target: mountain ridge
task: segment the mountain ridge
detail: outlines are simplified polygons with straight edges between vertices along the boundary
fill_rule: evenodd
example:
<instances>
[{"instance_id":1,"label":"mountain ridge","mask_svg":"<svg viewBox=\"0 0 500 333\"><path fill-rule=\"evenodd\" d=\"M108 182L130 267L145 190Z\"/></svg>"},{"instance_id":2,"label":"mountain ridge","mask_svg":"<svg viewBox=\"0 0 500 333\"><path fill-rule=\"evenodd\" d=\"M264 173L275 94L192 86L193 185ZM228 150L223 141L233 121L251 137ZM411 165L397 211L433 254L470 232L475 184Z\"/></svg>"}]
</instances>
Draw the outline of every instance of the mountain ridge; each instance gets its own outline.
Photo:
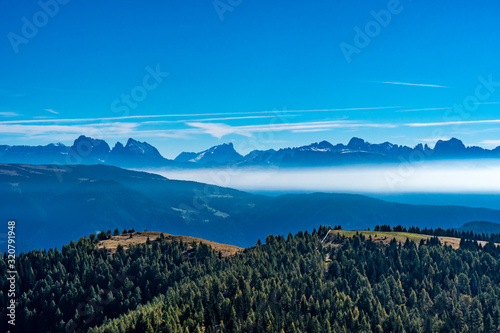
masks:
<instances>
[{"instance_id":1,"label":"mountain ridge","mask_svg":"<svg viewBox=\"0 0 500 333\"><path fill-rule=\"evenodd\" d=\"M468 222L463 225L459 228L457 228L457 230L462 231L468 231L476 233L482 233L487 234L496 233L500 233L500 224L486 221L471 221L473 222Z\"/></svg>"},{"instance_id":2,"label":"mountain ridge","mask_svg":"<svg viewBox=\"0 0 500 333\"><path fill-rule=\"evenodd\" d=\"M0 163L53 164L65 165L82 164L104 164L130 168L146 168L169 167L183 168L214 167L227 165L242 166L271 166L294 167L341 165L371 163L395 163L407 160L469 159L478 158L500 158L500 146L493 149L487 149L475 146L465 146L461 140L454 138L447 140L438 140L432 149L426 144L418 144L414 147L399 145L388 142L373 144L357 137L351 138L347 145L340 143L334 145L325 140L302 146L264 150L254 150L244 156L237 152L232 143L226 143L214 146L201 152L182 152L174 159L167 159L153 146L146 142L142 142L129 138L125 146L118 141L112 149L104 140L95 139L82 135L74 141L73 146L67 146L63 144L51 144L44 146L0 146Z\"/></svg>"}]
</instances>

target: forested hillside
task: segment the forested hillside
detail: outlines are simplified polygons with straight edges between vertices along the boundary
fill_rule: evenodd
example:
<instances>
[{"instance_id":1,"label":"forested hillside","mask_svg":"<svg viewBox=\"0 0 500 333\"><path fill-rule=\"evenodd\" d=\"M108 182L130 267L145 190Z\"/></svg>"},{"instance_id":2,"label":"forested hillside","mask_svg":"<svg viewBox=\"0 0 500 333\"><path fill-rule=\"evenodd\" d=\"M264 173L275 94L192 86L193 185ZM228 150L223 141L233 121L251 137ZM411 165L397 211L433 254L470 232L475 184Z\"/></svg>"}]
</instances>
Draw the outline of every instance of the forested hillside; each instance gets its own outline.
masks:
<instances>
[{"instance_id":1,"label":"forested hillside","mask_svg":"<svg viewBox=\"0 0 500 333\"><path fill-rule=\"evenodd\" d=\"M350 238L333 234L320 244L328 229L322 226L317 232L283 236L268 236L265 242L226 259L205 244L168 241L163 237L125 250L119 247L113 256L107 256L105 250L96 248L97 240L84 238L63 247L62 251L33 251L18 257L18 270L20 275L17 332L183 332L312 332L499 332L500 326L500 248L490 244L481 247L474 241L463 241L458 251L440 244L436 237L418 244L408 241L402 244L395 241L382 247L359 234ZM4 291L6 282L1 276L0 286ZM6 303L6 295L0 292L2 304ZM0 261L0 272L5 270L4 261ZM3 322L2 333L7 328Z\"/></svg>"}]
</instances>

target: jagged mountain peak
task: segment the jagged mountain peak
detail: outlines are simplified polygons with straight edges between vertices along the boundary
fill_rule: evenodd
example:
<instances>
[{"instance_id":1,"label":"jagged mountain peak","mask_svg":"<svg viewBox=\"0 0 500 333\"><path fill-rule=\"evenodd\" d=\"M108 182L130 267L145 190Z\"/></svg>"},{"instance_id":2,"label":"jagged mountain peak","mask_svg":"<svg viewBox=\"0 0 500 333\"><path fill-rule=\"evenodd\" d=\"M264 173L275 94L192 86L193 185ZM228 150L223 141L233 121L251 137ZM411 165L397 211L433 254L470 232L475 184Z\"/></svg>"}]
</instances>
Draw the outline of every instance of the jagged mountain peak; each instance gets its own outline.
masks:
<instances>
[{"instance_id":1,"label":"jagged mountain peak","mask_svg":"<svg viewBox=\"0 0 500 333\"><path fill-rule=\"evenodd\" d=\"M198 153L188 152L181 153L180 155L175 158L175 161L180 162L193 162L202 164L211 163L225 163L238 161L243 159L243 156L238 153L234 148L233 143L229 142L214 146L204 151Z\"/></svg>"},{"instance_id":2,"label":"jagged mountain peak","mask_svg":"<svg viewBox=\"0 0 500 333\"><path fill-rule=\"evenodd\" d=\"M111 150L109 146L106 141L99 139L95 139L88 137L84 135L80 135L74 142L71 148L77 158L77 163L84 163L82 162L91 163L99 163L104 161Z\"/></svg>"},{"instance_id":3,"label":"jagged mountain peak","mask_svg":"<svg viewBox=\"0 0 500 333\"><path fill-rule=\"evenodd\" d=\"M123 144L120 142L116 142L115 147L114 145L113 150L123 150L124 148Z\"/></svg>"},{"instance_id":4,"label":"jagged mountain peak","mask_svg":"<svg viewBox=\"0 0 500 333\"><path fill-rule=\"evenodd\" d=\"M126 146L132 146L136 145L147 144L146 142L141 142L132 138L129 138L127 141Z\"/></svg>"},{"instance_id":5,"label":"jagged mountain peak","mask_svg":"<svg viewBox=\"0 0 500 333\"><path fill-rule=\"evenodd\" d=\"M51 143L46 146L49 147L65 147L67 146L60 142L57 143Z\"/></svg>"},{"instance_id":6,"label":"jagged mountain peak","mask_svg":"<svg viewBox=\"0 0 500 333\"><path fill-rule=\"evenodd\" d=\"M347 148L352 149L363 149L368 144L363 139L356 137L351 138L351 139L347 145Z\"/></svg>"},{"instance_id":7,"label":"jagged mountain peak","mask_svg":"<svg viewBox=\"0 0 500 333\"><path fill-rule=\"evenodd\" d=\"M84 135L80 135L74 142L72 147L74 148L78 148L79 146L84 145L96 147L101 145L105 147L109 150L109 145L104 140L100 139L95 139Z\"/></svg>"},{"instance_id":8,"label":"jagged mountain peak","mask_svg":"<svg viewBox=\"0 0 500 333\"><path fill-rule=\"evenodd\" d=\"M452 138L448 140L438 140L434 148L434 153L441 154L455 154L464 152L466 149L466 147L461 140L458 139L453 137L454 138Z\"/></svg>"},{"instance_id":9,"label":"jagged mountain peak","mask_svg":"<svg viewBox=\"0 0 500 333\"><path fill-rule=\"evenodd\" d=\"M229 143L225 143L218 145L214 146L207 150L208 151L222 150L227 151L235 151L234 148L233 143L231 142L227 142Z\"/></svg>"},{"instance_id":10,"label":"jagged mountain peak","mask_svg":"<svg viewBox=\"0 0 500 333\"><path fill-rule=\"evenodd\" d=\"M315 142L309 145L304 146L297 148L299 149L305 151L303 150L320 151L331 151L334 147L331 143L325 140L324 140L320 142Z\"/></svg>"},{"instance_id":11,"label":"jagged mountain peak","mask_svg":"<svg viewBox=\"0 0 500 333\"><path fill-rule=\"evenodd\" d=\"M151 159L163 159L162 155L159 152L155 147L148 143L139 141L129 137L125 146L118 141L113 149L113 153L122 155L126 155L132 157L132 156Z\"/></svg>"}]
</instances>

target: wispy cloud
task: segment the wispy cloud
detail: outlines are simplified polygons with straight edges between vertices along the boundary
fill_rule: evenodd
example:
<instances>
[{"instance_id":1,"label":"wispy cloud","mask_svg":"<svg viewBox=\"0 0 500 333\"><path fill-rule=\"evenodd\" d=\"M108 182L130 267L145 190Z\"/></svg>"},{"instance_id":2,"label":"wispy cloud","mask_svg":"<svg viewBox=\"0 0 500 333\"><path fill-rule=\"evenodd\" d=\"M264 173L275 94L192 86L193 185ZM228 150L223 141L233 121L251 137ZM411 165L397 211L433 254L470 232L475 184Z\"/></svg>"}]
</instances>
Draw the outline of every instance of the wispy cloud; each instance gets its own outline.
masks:
<instances>
[{"instance_id":1,"label":"wispy cloud","mask_svg":"<svg viewBox=\"0 0 500 333\"><path fill-rule=\"evenodd\" d=\"M226 120L230 118L224 118L226 117L238 115L244 116L259 115L259 114L266 115L265 117L278 117L281 115L292 113L303 113L324 112L347 111L374 110L399 108L397 106L391 106L387 107L375 107L353 108L323 109L284 110L283 111L277 110L240 112L216 113L202 113L180 114L143 115L126 116L118 117L83 118L79 118L71 119L67 118L63 119L40 119L20 120L2 121L1 123L15 123L19 124L24 123L79 123L101 121L137 120L138 119L167 118L179 118L182 122L189 121L184 118L197 117L208 117L221 116L222 118L218 117L213 120Z\"/></svg>"},{"instance_id":2,"label":"wispy cloud","mask_svg":"<svg viewBox=\"0 0 500 333\"><path fill-rule=\"evenodd\" d=\"M447 88L449 87L439 85L429 84L416 83L398 82L380 82L386 84L398 85L413 86L422 87L441 88Z\"/></svg>"},{"instance_id":3,"label":"wispy cloud","mask_svg":"<svg viewBox=\"0 0 500 333\"><path fill-rule=\"evenodd\" d=\"M24 136L30 136L48 134L64 134L81 135L79 134L92 135L99 137L104 135L111 135L115 134L120 135L127 135L140 125L137 123L104 123L102 124L70 125L72 126L64 125L33 125L11 124L0 124L0 133L5 134L20 134Z\"/></svg>"},{"instance_id":4,"label":"wispy cloud","mask_svg":"<svg viewBox=\"0 0 500 333\"><path fill-rule=\"evenodd\" d=\"M480 143L482 144L492 146L496 146L494 147L500 146L500 140L485 140Z\"/></svg>"},{"instance_id":5,"label":"wispy cloud","mask_svg":"<svg viewBox=\"0 0 500 333\"><path fill-rule=\"evenodd\" d=\"M72 141L79 135L84 135L100 139L122 139L130 137L141 138L182 138L186 139L198 135L204 134L206 132L199 128L157 129L150 129L142 127L144 124L140 122L102 122L86 124L5 124L0 122L0 132L5 136L16 136L20 139L31 140L38 140L48 142Z\"/></svg>"},{"instance_id":6,"label":"wispy cloud","mask_svg":"<svg viewBox=\"0 0 500 333\"><path fill-rule=\"evenodd\" d=\"M500 104L500 102L479 102L474 104L478 105L495 105Z\"/></svg>"},{"instance_id":7,"label":"wispy cloud","mask_svg":"<svg viewBox=\"0 0 500 333\"><path fill-rule=\"evenodd\" d=\"M252 137L253 135L252 133L239 127L235 126L230 126L226 124L218 123L191 122L186 125L193 127L198 128L203 130L203 132L219 139L220 139L224 136L231 134L236 134L248 137Z\"/></svg>"},{"instance_id":8,"label":"wispy cloud","mask_svg":"<svg viewBox=\"0 0 500 333\"><path fill-rule=\"evenodd\" d=\"M426 111L431 111L448 110L452 108L450 107L436 107L434 108L426 108L412 109L396 110L396 112L409 112Z\"/></svg>"},{"instance_id":9,"label":"wispy cloud","mask_svg":"<svg viewBox=\"0 0 500 333\"><path fill-rule=\"evenodd\" d=\"M99 129L85 129L85 132L77 133L55 132L33 133L28 136L24 136L21 138L32 140L38 140L46 142L62 142L64 141L71 142L78 136L82 134L99 139L111 140L109 139L122 140L130 137L137 138L163 138L188 139L193 134L202 134L202 132L197 130L153 130L137 130L132 128L132 129L125 131L99 131Z\"/></svg>"},{"instance_id":10,"label":"wispy cloud","mask_svg":"<svg viewBox=\"0 0 500 333\"><path fill-rule=\"evenodd\" d=\"M425 138L419 139L420 142L424 142L435 143L440 140L445 141L449 140L452 138L450 137L431 137L429 138Z\"/></svg>"},{"instance_id":11,"label":"wispy cloud","mask_svg":"<svg viewBox=\"0 0 500 333\"><path fill-rule=\"evenodd\" d=\"M293 133L301 133L318 132L322 132L332 130L327 128L325 129L310 129L296 130L292 130Z\"/></svg>"},{"instance_id":12,"label":"wispy cloud","mask_svg":"<svg viewBox=\"0 0 500 333\"><path fill-rule=\"evenodd\" d=\"M414 127L430 127L441 126L462 125L483 124L491 124L500 123L500 119L496 119L492 120L488 120L466 121L458 121L442 122L438 122L416 123L409 123L405 124L405 126Z\"/></svg>"},{"instance_id":13,"label":"wispy cloud","mask_svg":"<svg viewBox=\"0 0 500 333\"><path fill-rule=\"evenodd\" d=\"M276 116L269 115L267 116L249 116L235 117L213 118L204 118L193 120L190 121L194 122L218 121L233 120L237 120L260 119L266 119L273 118ZM146 125L169 124L178 123L183 123L187 122L186 118L181 120L161 120L145 121L141 122L141 124ZM293 117L296 115L291 115L293 116L287 116L289 117Z\"/></svg>"},{"instance_id":14,"label":"wispy cloud","mask_svg":"<svg viewBox=\"0 0 500 333\"><path fill-rule=\"evenodd\" d=\"M454 108L450 107L429 107L427 108L410 108L399 110L394 111L397 112L407 112L426 111L431 111L450 110ZM479 102L475 103L472 104L476 105L495 105L500 104L500 102Z\"/></svg>"},{"instance_id":15,"label":"wispy cloud","mask_svg":"<svg viewBox=\"0 0 500 333\"><path fill-rule=\"evenodd\" d=\"M322 112L343 111L354 111L373 110L388 109L392 109L400 107L401 106L387 106L383 107L367 107L347 108L342 108L322 109L314 109L294 110L290 110L278 111L281 112L289 113L298 112Z\"/></svg>"},{"instance_id":16,"label":"wispy cloud","mask_svg":"<svg viewBox=\"0 0 500 333\"><path fill-rule=\"evenodd\" d=\"M358 128L362 127L371 128L393 128L398 126L396 125L388 123L384 124L370 123L356 122L341 120L336 121L324 121L292 123L274 124L249 125L241 126L230 126L226 124L218 123L187 123L189 126L202 129L206 133L220 139L224 136L231 134L235 134L249 137L253 136L253 133L273 131L312 131L327 130L335 128Z\"/></svg>"},{"instance_id":17,"label":"wispy cloud","mask_svg":"<svg viewBox=\"0 0 500 333\"><path fill-rule=\"evenodd\" d=\"M253 137L255 133L266 132L288 131L297 133L326 131L336 128L350 129L363 127L368 128L392 128L398 126L393 124L373 123L346 120L274 123L271 119L266 124L244 125L233 126L222 122L211 122L222 120L261 119L275 118L270 115L261 115L257 116L250 116L215 118L203 118L198 121L171 121L157 120L142 122L132 122L108 121L116 118L96 118L102 121L85 124L76 124L71 122L67 124L55 122L51 119L42 119L17 123L8 121L0 122L0 132L4 134L19 135L31 138L49 138L55 137L58 142L61 137L73 136L83 134L103 138L110 138L130 136L141 137L157 137L186 138L194 135L207 134L219 139L230 134L234 134L246 137ZM165 123L176 123L177 128L163 129L144 127L164 124ZM289 118L280 118L281 121Z\"/></svg>"},{"instance_id":18,"label":"wispy cloud","mask_svg":"<svg viewBox=\"0 0 500 333\"><path fill-rule=\"evenodd\" d=\"M19 114L15 112L0 112L0 116L7 117L12 117L19 116Z\"/></svg>"},{"instance_id":19,"label":"wispy cloud","mask_svg":"<svg viewBox=\"0 0 500 333\"><path fill-rule=\"evenodd\" d=\"M4 124L20 124L43 123L80 123L100 121L113 121L126 120L145 119L156 118L175 117L186 116L184 117L193 116L204 116L207 114L196 114L184 115L180 114L174 115L168 114L166 115L140 115L134 116L112 117L88 118L76 118L72 119L68 118L64 119L52 119L54 118L46 119L40 119L20 120L4 121L0 122Z\"/></svg>"},{"instance_id":20,"label":"wispy cloud","mask_svg":"<svg viewBox=\"0 0 500 333\"><path fill-rule=\"evenodd\" d=\"M58 114L60 113L51 109L44 109L44 111L50 112L50 113L54 114Z\"/></svg>"}]
</instances>

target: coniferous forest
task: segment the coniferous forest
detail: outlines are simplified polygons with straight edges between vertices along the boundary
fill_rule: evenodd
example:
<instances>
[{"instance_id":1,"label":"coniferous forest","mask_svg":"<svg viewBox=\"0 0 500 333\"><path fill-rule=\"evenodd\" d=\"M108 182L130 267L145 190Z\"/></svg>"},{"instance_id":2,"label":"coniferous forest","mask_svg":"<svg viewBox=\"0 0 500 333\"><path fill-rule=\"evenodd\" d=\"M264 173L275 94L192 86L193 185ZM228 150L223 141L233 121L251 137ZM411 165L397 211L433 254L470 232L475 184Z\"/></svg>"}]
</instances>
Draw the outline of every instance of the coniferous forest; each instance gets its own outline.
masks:
<instances>
[{"instance_id":1,"label":"coniferous forest","mask_svg":"<svg viewBox=\"0 0 500 333\"><path fill-rule=\"evenodd\" d=\"M224 257L205 244L159 239L135 246L127 250L120 247L111 255L104 249L97 249L97 237L84 238L64 246L61 250L37 251L21 254L17 260L18 277L16 332L167 332L171 333L258 332L312 332L500 332L500 247L490 244L483 246L472 240L462 240L458 250L442 245L436 237L417 244L409 240L403 244L392 241L386 246L377 245L369 238L359 235L350 238L340 235L330 235L320 244L329 229L321 226L318 231L268 237L264 242L231 257ZM3 312L7 299L5 292L7 283L3 273L0 277L0 296ZM1 332L7 332L6 315L2 313ZM0 271L6 271L5 257L0 263Z\"/></svg>"}]
</instances>

